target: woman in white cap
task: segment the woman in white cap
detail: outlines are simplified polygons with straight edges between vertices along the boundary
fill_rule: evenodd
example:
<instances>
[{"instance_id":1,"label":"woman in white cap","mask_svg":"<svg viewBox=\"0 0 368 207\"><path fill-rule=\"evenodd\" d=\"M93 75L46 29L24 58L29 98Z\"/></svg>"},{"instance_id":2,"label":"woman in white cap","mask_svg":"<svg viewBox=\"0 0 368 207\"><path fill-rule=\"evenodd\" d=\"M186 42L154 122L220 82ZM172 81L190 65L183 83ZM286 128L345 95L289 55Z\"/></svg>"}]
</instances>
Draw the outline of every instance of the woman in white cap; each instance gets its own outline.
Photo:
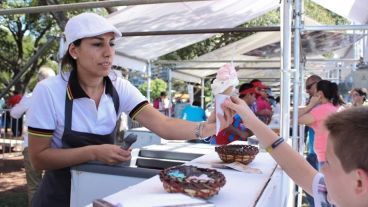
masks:
<instances>
[{"instance_id":1,"label":"woman in white cap","mask_svg":"<svg viewBox=\"0 0 368 207\"><path fill-rule=\"evenodd\" d=\"M119 115L123 112L160 136L169 139L184 140L210 136L215 133L215 120L214 115L208 122L195 123L167 117L163 115L151 106L144 96L126 80L112 76L112 79L109 76L114 55L114 39L122 36L120 32L104 18L92 13L83 13L70 19L65 28L65 34L67 50L62 62L63 70L69 66L71 72L64 72L53 78L45 80L36 86L33 95L38 101L33 103L30 109L28 121L29 142L29 149L32 162L35 168L46 170L42 183L33 200L33 206L70 206L70 166L76 165L90 161L98 161L112 165L131 159L130 150L125 150L113 144L116 126ZM231 121L224 116L219 116L224 127Z\"/></svg>"}]
</instances>

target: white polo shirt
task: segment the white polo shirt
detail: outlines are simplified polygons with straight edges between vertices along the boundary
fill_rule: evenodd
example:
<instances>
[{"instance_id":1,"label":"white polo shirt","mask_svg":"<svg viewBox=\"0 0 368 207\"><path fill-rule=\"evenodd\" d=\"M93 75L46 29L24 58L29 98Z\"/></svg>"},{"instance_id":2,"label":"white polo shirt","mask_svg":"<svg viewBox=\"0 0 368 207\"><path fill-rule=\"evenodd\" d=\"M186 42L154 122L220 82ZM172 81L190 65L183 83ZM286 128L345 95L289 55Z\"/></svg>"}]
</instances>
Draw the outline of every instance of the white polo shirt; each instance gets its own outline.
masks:
<instances>
[{"instance_id":1,"label":"white polo shirt","mask_svg":"<svg viewBox=\"0 0 368 207\"><path fill-rule=\"evenodd\" d=\"M68 89L68 95L73 101L72 130L82 132L92 133L101 135L111 133L114 129L118 118L122 112L128 114L133 120L143 107L148 105L147 99L127 80L115 77L105 77L105 93L102 94L98 108L97 109L94 100L90 99L80 86L75 72L65 74L56 76L42 81L37 84L33 92L33 100L30 108L28 112L28 132L32 135L48 138L52 138L52 148L61 148L62 144L61 140L64 130L65 104L66 93ZM119 96L120 103L118 116L116 113L112 97L112 85L114 86ZM72 76L69 81L69 76Z\"/></svg>"}]
</instances>

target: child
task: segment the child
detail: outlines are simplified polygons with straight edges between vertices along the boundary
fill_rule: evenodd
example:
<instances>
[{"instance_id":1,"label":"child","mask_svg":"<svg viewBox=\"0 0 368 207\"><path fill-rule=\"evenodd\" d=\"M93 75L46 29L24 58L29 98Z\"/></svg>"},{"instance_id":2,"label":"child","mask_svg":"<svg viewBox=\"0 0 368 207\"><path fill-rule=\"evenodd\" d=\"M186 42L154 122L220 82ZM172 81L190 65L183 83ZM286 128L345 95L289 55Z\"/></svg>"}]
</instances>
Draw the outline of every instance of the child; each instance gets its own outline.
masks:
<instances>
[{"instance_id":1,"label":"child","mask_svg":"<svg viewBox=\"0 0 368 207\"><path fill-rule=\"evenodd\" d=\"M262 145L293 180L297 184L314 197L315 206L363 206L368 206L368 136L368 127L367 123L368 119L368 107L359 107L346 110L332 115L326 120L325 125L329 133L327 144L326 163L321 170L322 174L318 172L314 169L295 151L254 115L245 102L236 97L231 97L231 101L227 99L223 105L226 110L238 113L241 117L245 125L253 131Z\"/></svg>"},{"instance_id":2,"label":"child","mask_svg":"<svg viewBox=\"0 0 368 207\"><path fill-rule=\"evenodd\" d=\"M248 129L245 126L242 121L240 116L236 113L233 118L233 120L232 124L228 127L222 130L215 136L211 137L210 143L213 144L221 145L228 144L231 142L238 140L242 140L246 141L248 137L252 135L252 132ZM256 91L255 87L252 84L248 83L243 83L239 88L239 98L246 102L246 103L255 113L256 109L252 108L253 104L254 104L256 99L255 95Z\"/></svg>"}]
</instances>

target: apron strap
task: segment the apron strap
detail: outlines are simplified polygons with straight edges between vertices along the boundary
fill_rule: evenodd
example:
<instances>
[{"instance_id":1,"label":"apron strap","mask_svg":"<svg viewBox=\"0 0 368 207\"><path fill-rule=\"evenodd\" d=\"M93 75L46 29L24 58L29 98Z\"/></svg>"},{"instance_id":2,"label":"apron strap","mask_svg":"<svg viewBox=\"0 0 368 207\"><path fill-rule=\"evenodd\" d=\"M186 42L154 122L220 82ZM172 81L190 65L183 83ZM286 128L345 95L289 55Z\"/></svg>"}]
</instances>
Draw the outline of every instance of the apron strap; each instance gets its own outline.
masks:
<instances>
[{"instance_id":1,"label":"apron strap","mask_svg":"<svg viewBox=\"0 0 368 207\"><path fill-rule=\"evenodd\" d=\"M68 96L68 91L66 91L65 106L65 120L64 125L65 123L64 131L68 131L68 133L71 129L72 116L73 102L72 98ZM113 101L116 114L118 117L119 112L120 102L119 96L114 86L112 86L112 99Z\"/></svg>"}]
</instances>

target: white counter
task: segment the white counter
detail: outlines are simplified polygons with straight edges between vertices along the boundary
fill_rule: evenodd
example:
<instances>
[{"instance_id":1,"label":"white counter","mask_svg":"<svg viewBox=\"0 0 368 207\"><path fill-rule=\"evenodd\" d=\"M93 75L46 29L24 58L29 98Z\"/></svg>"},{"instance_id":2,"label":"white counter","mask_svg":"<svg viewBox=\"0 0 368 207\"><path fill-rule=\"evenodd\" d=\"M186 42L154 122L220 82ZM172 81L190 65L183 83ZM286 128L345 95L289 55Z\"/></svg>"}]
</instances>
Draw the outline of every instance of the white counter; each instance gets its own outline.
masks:
<instances>
[{"instance_id":1,"label":"white counter","mask_svg":"<svg viewBox=\"0 0 368 207\"><path fill-rule=\"evenodd\" d=\"M253 174L241 172L230 169L216 169L222 172L226 178L226 185L221 189L218 194L207 200L216 206L233 207L242 206L242 207L265 206L285 206L288 191L285 188L288 179L284 174L277 166L275 162L269 154L264 152L262 152L257 155L255 159L249 166L253 168L257 168L261 170L263 174ZM138 184L127 188L104 198L103 199L113 204L122 204L124 207L124 200L132 200L132 196L137 199L156 195L158 196L167 194L158 176L155 176ZM188 163L200 167L210 167L211 163L221 162L216 152L211 153L198 158Z\"/></svg>"}]
</instances>

